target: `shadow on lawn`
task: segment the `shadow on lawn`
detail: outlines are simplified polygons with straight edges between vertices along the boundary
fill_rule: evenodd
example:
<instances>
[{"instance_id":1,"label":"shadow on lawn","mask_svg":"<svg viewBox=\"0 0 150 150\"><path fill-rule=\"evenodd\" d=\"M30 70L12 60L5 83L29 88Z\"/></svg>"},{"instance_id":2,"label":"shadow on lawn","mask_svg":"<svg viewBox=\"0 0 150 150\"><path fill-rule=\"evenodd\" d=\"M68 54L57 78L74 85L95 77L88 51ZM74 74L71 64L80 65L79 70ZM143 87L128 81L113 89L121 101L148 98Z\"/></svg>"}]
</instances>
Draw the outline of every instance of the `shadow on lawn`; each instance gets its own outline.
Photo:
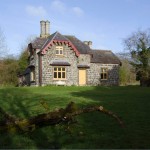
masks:
<instances>
[{"instance_id":1,"label":"shadow on lawn","mask_svg":"<svg viewBox=\"0 0 150 150\"><path fill-rule=\"evenodd\" d=\"M6 112L19 118L28 118L32 116L37 114L46 112L44 108L40 105L40 100L42 99L42 95L37 93L37 94L31 92L26 88L8 88L6 89L0 89L1 105L1 106ZM54 127L44 127L46 128L36 129L30 133L13 133L13 131L6 133L1 133L0 136L0 149L3 148L30 148L48 148L50 149L61 148L61 145L58 140L59 140L59 134L57 133L57 129ZM34 110L36 111L38 112L34 112ZM33 110L31 109L34 108ZM41 109L40 111L38 110Z\"/></svg>"}]
</instances>

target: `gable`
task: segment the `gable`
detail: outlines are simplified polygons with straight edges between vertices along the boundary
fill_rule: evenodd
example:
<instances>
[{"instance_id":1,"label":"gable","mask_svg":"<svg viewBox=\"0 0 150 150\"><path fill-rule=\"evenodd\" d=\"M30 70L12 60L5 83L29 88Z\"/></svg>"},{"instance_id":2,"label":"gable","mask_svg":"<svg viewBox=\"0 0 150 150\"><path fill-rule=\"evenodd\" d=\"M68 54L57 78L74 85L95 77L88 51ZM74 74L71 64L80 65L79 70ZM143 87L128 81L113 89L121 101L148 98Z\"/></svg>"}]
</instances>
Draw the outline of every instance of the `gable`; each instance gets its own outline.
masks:
<instances>
[{"instance_id":1,"label":"gable","mask_svg":"<svg viewBox=\"0 0 150 150\"><path fill-rule=\"evenodd\" d=\"M64 44L68 46L69 48L70 46L70 49L74 51L77 57L78 56L81 54L79 52L74 46L71 42L64 40L66 41L57 40L53 40L47 44L41 51L41 54L46 54L47 50L52 47L52 46L56 44L60 45Z\"/></svg>"},{"instance_id":2,"label":"gable","mask_svg":"<svg viewBox=\"0 0 150 150\"><path fill-rule=\"evenodd\" d=\"M58 32L55 32L55 33L51 35L47 38L37 38L32 44L31 42L32 47L36 49L40 49L41 54L45 55L48 49L52 47L53 45L58 44L62 45L63 44L67 45L72 50L75 52L76 56L79 56L80 54L80 53L77 49L72 43L72 42Z\"/></svg>"},{"instance_id":3,"label":"gable","mask_svg":"<svg viewBox=\"0 0 150 150\"><path fill-rule=\"evenodd\" d=\"M40 49L41 54L46 54L47 50L53 46L53 45L57 43L58 44L64 44L69 46L67 47L69 47L75 52L76 56L79 56L81 54L89 54L90 49L91 50L89 46L85 44L74 36L62 35L58 32L55 32L55 33L46 38L38 38L32 43L31 43L33 48L36 49Z\"/></svg>"}]
</instances>

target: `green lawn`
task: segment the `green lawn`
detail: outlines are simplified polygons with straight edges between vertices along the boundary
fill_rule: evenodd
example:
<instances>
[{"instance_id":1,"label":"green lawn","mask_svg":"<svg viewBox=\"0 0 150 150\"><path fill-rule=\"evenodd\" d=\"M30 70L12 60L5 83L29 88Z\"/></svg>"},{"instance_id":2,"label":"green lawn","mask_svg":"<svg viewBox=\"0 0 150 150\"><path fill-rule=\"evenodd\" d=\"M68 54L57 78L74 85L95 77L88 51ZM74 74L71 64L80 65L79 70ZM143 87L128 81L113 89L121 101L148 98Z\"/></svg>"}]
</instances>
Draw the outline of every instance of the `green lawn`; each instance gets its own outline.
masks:
<instances>
[{"instance_id":1,"label":"green lawn","mask_svg":"<svg viewBox=\"0 0 150 150\"><path fill-rule=\"evenodd\" d=\"M45 127L37 129L30 133L26 133L22 134L10 132L11 133L0 133L0 148L6 149L7 148L25 148L27 149L32 148L37 149L41 148L46 149L55 149L53 148L68 149L75 148L79 149L86 148L91 149L114 148L128 148L132 149L137 148L150 148L150 88L142 88L137 86L119 87L74 87L50 86L48 87L41 87L7 88L0 88L0 105L3 109L11 114L16 116L20 118L28 118L35 115L46 112L40 102L45 101L47 102L51 111L57 108L64 107L71 101L73 101L80 107L92 106L97 105L102 105L106 108L114 112L121 117L125 124L125 128L121 128L116 121L112 118L101 113L97 112L86 114L76 117L78 123L74 124L70 126L70 130L65 130L65 126L58 125L53 127Z\"/></svg>"}]
</instances>

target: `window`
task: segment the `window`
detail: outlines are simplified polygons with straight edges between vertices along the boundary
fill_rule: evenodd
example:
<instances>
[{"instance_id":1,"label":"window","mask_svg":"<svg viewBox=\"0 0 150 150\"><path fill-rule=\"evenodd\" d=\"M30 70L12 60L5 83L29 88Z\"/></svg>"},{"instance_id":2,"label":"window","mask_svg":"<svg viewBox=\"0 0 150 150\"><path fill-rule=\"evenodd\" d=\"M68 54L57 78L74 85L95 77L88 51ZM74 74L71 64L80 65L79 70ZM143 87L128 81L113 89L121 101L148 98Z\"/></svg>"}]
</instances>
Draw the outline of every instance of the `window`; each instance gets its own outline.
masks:
<instances>
[{"instance_id":1,"label":"window","mask_svg":"<svg viewBox=\"0 0 150 150\"><path fill-rule=\"evenodd\" d=\"M101 68L101 79L103 80L107 80L108 78L108 69L106 68Z\"/></svg>"},{"instance_id":2,"label":"window","mask_svg":"<svg viewBox=\"0 0 150 150\"><path fill-rule=\"evenodd\" d=\"M56 46L56 55L63 55L63 46Z\"/></svg>"},{"instance_id":3,"label":"window","mask_svg":"<svg viewBox=\"0 0 150 150\"><path fill-rule=\"evenodd\" d=\"M35 69L32 69L30 73L30 81L35 81Z\"/></svg>"},{"instance_id":4,"label":"window","mask_svg":"<svg viewBox=\"0 0 150 150\"><path fill-rule=\"evenodd\" d=\"M53 73L54 79L66 79L66 68L64 67L54 67L54 75Z\"/></svg>"}]
</instances>

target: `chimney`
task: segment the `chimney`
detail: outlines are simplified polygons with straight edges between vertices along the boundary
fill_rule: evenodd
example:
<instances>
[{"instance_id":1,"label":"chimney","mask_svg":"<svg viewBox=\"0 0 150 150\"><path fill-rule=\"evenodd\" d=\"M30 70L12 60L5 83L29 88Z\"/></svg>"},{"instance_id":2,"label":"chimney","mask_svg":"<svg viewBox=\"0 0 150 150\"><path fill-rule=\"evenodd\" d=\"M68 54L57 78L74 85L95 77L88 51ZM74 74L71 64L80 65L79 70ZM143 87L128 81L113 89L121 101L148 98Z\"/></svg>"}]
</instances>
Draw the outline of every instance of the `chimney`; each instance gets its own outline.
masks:
<instances>
[{"instance_id":1,"label":"chimney","mask_svg":"<svg viewBox=\"0 0 150 150\"><path fill-rule=\"evenodd\" d=\"M88 45L91 49L92 47L92 41L84 41L84 44Z\"/></svg>"},{"instance_id":2,"label":"chimney","mask_svg":"<svg viewBox=\"0 0 150 150\"><path fill-rule=\"evenodd\" d=\"M50 22L47 20L45 24L46 26L46 32L47 38L50 34Z\"/></svg>"},{"instance_id":3,"label":"chimney","mask_svg":"<svg viewBox=\"0 0 150 150\"><path fill-rule=\"evenodd\" d=\"M50 26L50 22L48 21L40 21L41 28L41 32L40 37L43 38L47 37L51 34L49 32Z\"/></svg>"},{"instance_id":4,"label":"chimney","mask_svg":"<svg viewBox=\"0 0 150 150\"><path fill-rule=\"evenodd\" d=\"M88 45L88 41L84 41L83 43L87 45Z\"/></svg>"},{"instance_id":5,"label":"chimney","mask_svg":"<svg viewBox=\"0 0 150 150\"><path fill-rule=\"evenodd\" d=\"M92 47L92 41L89 41L88 44L91 49Z\"/></svg>"}]
</instances>

